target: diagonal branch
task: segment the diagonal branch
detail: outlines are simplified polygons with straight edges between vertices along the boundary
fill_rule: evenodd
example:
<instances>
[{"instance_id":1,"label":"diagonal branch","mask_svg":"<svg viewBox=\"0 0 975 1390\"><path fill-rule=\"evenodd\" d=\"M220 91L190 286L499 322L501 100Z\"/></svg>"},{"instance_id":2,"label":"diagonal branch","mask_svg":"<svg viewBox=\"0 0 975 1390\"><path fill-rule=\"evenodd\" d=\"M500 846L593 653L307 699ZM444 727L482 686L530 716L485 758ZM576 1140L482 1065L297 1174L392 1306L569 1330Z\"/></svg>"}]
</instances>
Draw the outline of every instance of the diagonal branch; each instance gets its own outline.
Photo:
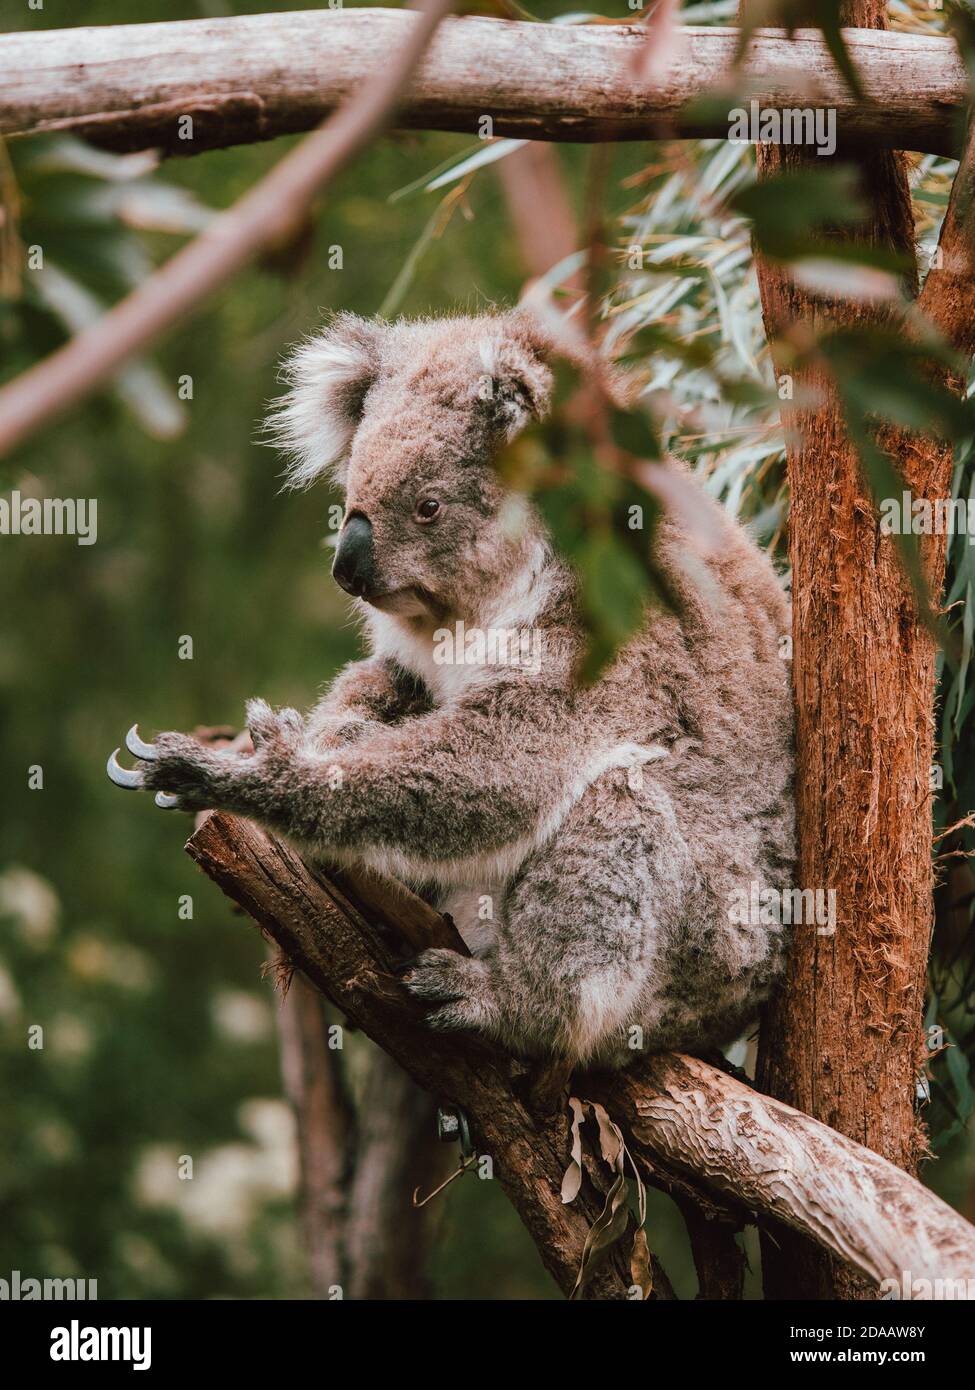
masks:
<instances>
[{"instance_id":1,"label":"diagonal branch","mask_svg":"<svg viewBox=\"0 0 975 1390\"><path fill-rule=\"evenodd\" d=\"M387 899L385 882L346 871L338 882L306 866L295 852L248 822L215 813L195 832L186 849L206 873L272 937L310 981L435 1096L467 1110L478 1153L492 1155L498 1177L563 1292L572 1290L588 1228L603 1205L598 1176L588 1171L579 1197L570 1207L562 1203L559 1190L569 1156L567 1116L539 1103L527 1069L497 1049L469 1036L435 1034L425 1026L421 1007L402 990L394 973L397 963L426 942L459 942L450 923L398 884ZM578 1078L576 1091L603 1105L618 1124L645 1181L739 1218L748 1211L763 1222L787 1223L875 1281L918 1277L975 1281L975 1228L902 1170L814 1119L757 1092L699 1060L673 1054L649 1057L625 1073ZM622 1245L615 1247L591 1291L600 1298L626 1297L633 1282ZM400 910L409 914L408 946L393 928Z\"/></svg>"},{"instance_id":2,"label":"diagonal branch","mask_svg":"<svg viewBox=\"0 0 975 1390\"><path fill-rule=\"evenodd\" d=\"M365 85L353 88L349 98L323 126L293 150L232 207L208 223L207 228L100 319L60 349L0 389L0 455L8 451L56 414L76 403L113 375L128 359L196 309L263 250L280 242L300 223L314 198L385 123L444 15L450 11L452 0L421 0L415 12L404 14L397 47ZM93 31L75 30L66 32L77 37ZM77 48L71 62L80 63Z\"/></svg>"},{"instance_id":3,"label":"diagonal branch","mask_svg":"<svg viewBox=\"0 0 975 1390\"><path fill-rule=\"evenodd\" d=\"M273 938L309 981L404 1067L416 1082L439 1099L462 1105L472 1119L478 1152L491 1154L501 1182L529 1230L550 1273L567 1293L575 1282L586 1233L603 1206L603 1195L589 1177L572 1206L562 1205L559 1185L569 1160L562 1116L529 1111L525 1099L529 1079L522 1068L520 1077L504 1055L482 1043L435 1034L423 1025L423 1008L403 991L392 971L404 956L403 939L389 928L394 905L381 914L366 905L376 900L377 880L344 873L341 884L312 873L293 851L244 820L214 814L197 830L186 848L207 874ZM410 902L410 930L404 955L410 957L425 944L463 944L451 924L402 888L395 887L391 904ZM622 1250L616 1251L594 1289L603 1297L625 1298L632 1281Z\"/></svg>"}]
</instances>

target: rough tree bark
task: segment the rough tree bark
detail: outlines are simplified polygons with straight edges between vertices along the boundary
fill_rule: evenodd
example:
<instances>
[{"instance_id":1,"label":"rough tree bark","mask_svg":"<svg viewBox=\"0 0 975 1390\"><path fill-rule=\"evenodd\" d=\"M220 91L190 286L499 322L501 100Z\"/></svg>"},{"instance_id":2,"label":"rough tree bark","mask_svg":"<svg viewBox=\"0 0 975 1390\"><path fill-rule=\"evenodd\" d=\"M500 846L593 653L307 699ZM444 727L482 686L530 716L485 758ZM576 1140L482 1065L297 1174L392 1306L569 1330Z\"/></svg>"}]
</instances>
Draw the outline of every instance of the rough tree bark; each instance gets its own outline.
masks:
<instances>
[{"instance_id":1,"label":"rough tree bark","mask_svg":"<svg viewBox=\"0 0 975 1390\"><path fill-rule=\"evenodd\" d=\"M0 35L0 134L9 136L62 130L119 150L157 147L176 155L309 129L350 93L381 70L409 32L410 17L399 10L365 9L258 15ZM543 140L589 141L652 138L670 134L728 136L727 110L685 110L695 98L713 93L727 76L737 43L736 30L720 27L688 27L664 81L649 83L634 78L631 61L647 41L643 25L563 27L461 16L445 22L398 113L401 126L479 133L484 114L491 114L496 134ZM834 106L841 127L871 145L952 152L953 117L966 104L966 77L952 40L932 35L849 33L846 40L876 100L867 104L852 97L818 33L799 31L791 41L780 29L757 32L746 66L746 90L766 107ZM191 138L187 137L186 116L194 118Z\"/></svg>"},{"instance_id":2,"label":"rough tree bark","mask_svg":"<svg viewBox=\"0 0 975 1390\"><path fill-rule=\"evenodd\" d=\"M260 925L309 981L391 1055L426 1091L468 1112L477 1153L492 1155L496 1175L532 1236L546 1266L565 1293L573 1289L587 1232L603 1204L610 1178L604 1164L587 1156L581 1192L571 1206L561 1202L561 1181L570 1156L566 1111L530 1071L503 1053L472 1037L430 1033L417 1003L400 986L394 971L403 957L433 943L465 949L453 926L403 888L360 875L312 872L293 851L244 820L212 814L186 846L205 872ZM626 1074L577 1076L578 1094L603 1105L620 1128L644 1180L703 1205L706 1214L740 1220L751 1211L761 1220L786 1223L827 1247L875 1282L911 1269L916 1278L975 1278L975 1229L907 1174L815 1121L693 1058L667 1055L647 1058ZM611 1248L587 1292L597 1298L630 1298L636 1280L627 1259L631 1241L626 1237ZM654 1261L655 1294L670 1295L664 1273Z\"/></svg>"},{"instance_id":3,"label":"rough tree bark","mask_svg":"<svg viewBox=\"0 0 975 1390\"><path fill-rule=\"evenodd\" d=\"M278 1013L284 1085L296 1117L300 1176L300 1219L312 1290L319 1299L333 1298L337 1289L352 1299L412 1300L430 1297L427 1264L435 1227L436 1208L414 1209L409 1196L418 1185L436 1182L448 1156L437 1138L434 1103L385 1052L366 1043L369 1055L360 1059L360 1082L354 1097L340 1049L331 1046L324 998L298 973L294 973Z\"/></svg>"},{"instance_id":4,"label":"rough tree bark","mask_svg":"<svg viewBox=\"0 0 975 1390\"><path fill-rule=\"evenodd\" d=\"M832 936L796 927L787 982L763 1024L759 1069L761 1086L914 1174L926 1145L915 1115L916 1080L922 1060L921 1024L933 898L930 768L934 754L934 642L918 620L890 539L883 539L855 450L845 432L836 393L822 376L810 371L795 386L821 392L821 404L789 413L788 467L791 491L790 548L795 599L793 676L797 708L800 886L836 892L837 926ZM869 244L897 250L915 267L913 218L903 156L884 150L862 159L842 144L835 158L855 160L870 207L869 221L855 232ZM767 1297L869 1297L863 1280L808 1243L794 1238L762 1245ZM782 268L760 258L758 272L768 337L774 343L798 321L819 330L882 320L887 310L809 297ZM890 430L883 441L916 497L950 497L952 451L937 442ZM924 305L944 328L960 317L958 295L970 309L971 288L930 277ZM760 146L760 175L820 161L799 147ZM883 0L846 0L842 20L859 26L886 27ZM923 561L931 593L940 594L945 564L944 537L930 537ZM908 290L916 292L916 268Z\"/></svg>"},{"instance_id":5,"label":"rough tree bark","mask_svg":"<svg viewBox=\"0 0 975 1390\"><path fill-rule=\"evenodd\" d=\"M294 975L277 1016L283 1085L295 1116L299 1170L299 1219L308 1268L309 1283L316 1297L325 1299L345 1282L345 1262L342 1237L353 1118L352 1107L337 1058L329 1048L322 998L300 975Z\"/></svg>"}]
</instances>

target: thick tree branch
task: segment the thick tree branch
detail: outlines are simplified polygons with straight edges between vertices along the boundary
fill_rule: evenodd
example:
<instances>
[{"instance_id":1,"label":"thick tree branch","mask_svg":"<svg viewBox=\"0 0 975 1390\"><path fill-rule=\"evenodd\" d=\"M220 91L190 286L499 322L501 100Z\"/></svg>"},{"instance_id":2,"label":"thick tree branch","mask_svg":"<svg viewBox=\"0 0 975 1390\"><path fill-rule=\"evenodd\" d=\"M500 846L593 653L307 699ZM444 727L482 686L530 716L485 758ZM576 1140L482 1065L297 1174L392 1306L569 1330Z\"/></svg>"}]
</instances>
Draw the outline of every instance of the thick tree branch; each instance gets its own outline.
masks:
<instances>
[{"instance_id":1,"label":"thick tree branch","mask_svg":"<svg viewBox=\"0 0 975 1390\"><path fill-rule=\"evenodd\" d=\"M388 8L242 16L218 19L58 30L0 35L0 135L19 135L61 129L123 151L156 146L176 155L308 129L382 70L410 32L409 15ZM646 83L634 76L632 60L647 40L643 26L555 26L467 17L447 21L420 68L397 118L399 126L477 132L484 114L492 116L495 133L541 140L589 141L651 138L665 134L727 136L726 111L688 113L687 104L712 91L727 75L738 36L731 28L689 28L664 80ZM800 31L791 42L781 30L757 31L746 62L747 93L766 107L834 106L843 141L951 153L954 113L966 103L966 78L952 41L941 37L848 30L846 41L872 101L866 104L852 97L816 30ZM180 121L193 116L192 139Z\"/></svg>"},{"instance_id":2,"label":"thick tree branch","mask_svg":"<svg viewBox=\"0 0 975 1390\"><path fill-rule=\"evenodd\" d=\"M393 970L405 951L392 927L396 906L377 914L372 908L384 892L377 880L345 872L340 890L330 878L309 869L293 851L244 820L213 814L196 832L186 848L207 874L271 936L310 980L411 1074L424 1089L467 1110L479 1153L492 1154L498 1176L557 1282L567 1292L575 1281L586 1231L603 1203L589 1176L575 1204L563 1205L559 1187L569 1157L566 1113L544 1110L533 1101L529 1073L505 1054L472 1037L434 1034L423 1023L422 1011L400 986ZM975 1229L903 1171L808 1116L761 1095L697 1059L668 1055L649 1058L627 1073L578 1078L574 1090L604 1105L623 1132L646 1181L755 1213L758 1218L786 1222L876 1282L909 1270L915 1278L975 1279ZM453 929L439 915L397 886L394 903L412 902L409 955L420 945L427 925L431 940L450 941ZM616 1248L594 1291L600 1297L624 1297L632 1281L621 1246Z\"/></svg>"},{"instance_id":3,"label":"thick tree branch","mask_svg":"<svg viewBox=\"0 0 975 1390\"><path fill-rule=\"evenodd\" d=\"M559 1185L569 1159L563 1115L529 1113L521 1093L529 1090L528 1075L514 1076L508 1058L485 1044L434 1034L424 1025L422 1008L405 994L392 970L425 944L464 944L448 922L402 888L394 889L393 906L380 914L366 906L378 896L376 879L344 873L341 885L312 874L294 852L244 820L212 815L189 841L188 850L209 876L273 938L312 984L403 1066L416 1082L439 1099L461 1104L472 1118L479 1152L492 1155L502 1184L514 1202L553 1277L567 1293L575 1282L587 1231L603 1206L603 1195L588 1178L574 1205L562 1204ZM598 1296L624 1298L633 1280L621 1247L593 1287ZM408 896L412 900L411 927L407 946L390 928L389 917Z\"/></svg>"},{"instance_id":4,"label":"thick tree branch","mask_svg":"<svg viewBox=\"0 0 975 1390\"><path fill-rule=\"evenodd\" d=\"M88 329L71 339L66 345L0 390L0 455L7 451L55 414L76 403L116 372L131 357L195 309L267 247L278 243L301 222L314 198L383 125L441 20L451 7L451 0L421 0L415 10L399 12L400 24L392 50L388 49L369 80L352 85L349 98L322 127L293 150L232 207L211 221L204 231ZM76 46L72 63L76 81L86 70L83 36L104 34L102 28L64 31ZM123 66L134 63L132 74L138 83L142 63L131 55L120 58ZM41 43L43 35L32 35L28 44ZM151 30L166 26L132 26L136 30ZM287 22L296 16L279 16Z\"/></svg>"}]
</instances>

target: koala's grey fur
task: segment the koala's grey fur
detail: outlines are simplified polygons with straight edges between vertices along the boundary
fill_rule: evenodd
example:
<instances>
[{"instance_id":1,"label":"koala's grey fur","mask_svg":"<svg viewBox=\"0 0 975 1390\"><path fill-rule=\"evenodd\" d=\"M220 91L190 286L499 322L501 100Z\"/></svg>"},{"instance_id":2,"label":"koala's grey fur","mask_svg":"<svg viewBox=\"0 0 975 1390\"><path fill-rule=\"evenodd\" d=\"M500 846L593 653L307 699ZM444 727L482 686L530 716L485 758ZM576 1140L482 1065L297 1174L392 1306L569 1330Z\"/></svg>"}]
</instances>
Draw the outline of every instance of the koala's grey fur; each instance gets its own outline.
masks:
<instances>
[{"instance_id":1,"label":"koala's grey fur","mask_svg":"<svg viewBox=\"0 0 975 1390\"><path fill-rule=\"evenodd\" d=\"M731 1042L753 1018L784 963L783 928L735 923L728 914L733 891L789 888L793 869L792 710L787 668L778 645L788 626L787 604L772 567L744 532L701 491L699 502L722 544L704 558L674 520L662 522L656 542L661 565L680 600L680 617L657 609L594 686L581 689L573 676L585 644L573 575L554 555L535 509L504 492L492 464L500 445L547 406L551 381L544 335L528 315L514 313L390 325L344 315L297 351L276 428L292 455L292 482L302 486L332 467L346 489L346 511L371 521L376 578L371 604L360 601L373 655L347 668L307 719L254 700L247 709L256 752L253 758L214 753L175 733L159 737L146 784L178 794L185 807L216 806L252 816L322 859L358 862L407 879L449 911L476 951L470 960L440 949L422 954L406 981L430 1006L433 1027L482 1030L523 1055L558 1054L583 1062L618 1064L633 1056L634 1040L648 1050L713 1047ZM533 665L444 665L434 660L434 634L462 619L469 629L527 629L540 636L542 659ZM433 523L417 519L415 504L431 496L443 504Z\"/></svg>"}]
</instances>

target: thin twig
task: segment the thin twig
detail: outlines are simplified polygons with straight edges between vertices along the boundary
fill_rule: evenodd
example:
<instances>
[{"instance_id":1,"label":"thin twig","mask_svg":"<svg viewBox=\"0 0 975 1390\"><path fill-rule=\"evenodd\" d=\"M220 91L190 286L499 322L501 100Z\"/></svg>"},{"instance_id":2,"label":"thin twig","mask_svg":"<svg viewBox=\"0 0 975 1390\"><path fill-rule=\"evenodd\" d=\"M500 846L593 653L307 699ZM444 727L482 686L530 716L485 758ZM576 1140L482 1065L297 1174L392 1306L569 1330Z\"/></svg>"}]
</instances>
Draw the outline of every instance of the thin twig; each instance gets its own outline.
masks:
<instances>
[{"instance_id":1,"label":"thin twig","mask_svg":"<svg viewBox=\"0 0 975 1390\"><path fill-rule=\"evenodd\" d=\"M109 378L130 358L202 305L205 300L269 246L284 238L305 216L314 198L386 122L439 24L452 7L451 0L420 0L408 41L389 60L377 79L367 84L317 130L291 152L233 206L209 223L205 230L98 321L53 354L0 389L0 455L7 452L48 421L84 398Z\"/></svg>"}]
</instances>

